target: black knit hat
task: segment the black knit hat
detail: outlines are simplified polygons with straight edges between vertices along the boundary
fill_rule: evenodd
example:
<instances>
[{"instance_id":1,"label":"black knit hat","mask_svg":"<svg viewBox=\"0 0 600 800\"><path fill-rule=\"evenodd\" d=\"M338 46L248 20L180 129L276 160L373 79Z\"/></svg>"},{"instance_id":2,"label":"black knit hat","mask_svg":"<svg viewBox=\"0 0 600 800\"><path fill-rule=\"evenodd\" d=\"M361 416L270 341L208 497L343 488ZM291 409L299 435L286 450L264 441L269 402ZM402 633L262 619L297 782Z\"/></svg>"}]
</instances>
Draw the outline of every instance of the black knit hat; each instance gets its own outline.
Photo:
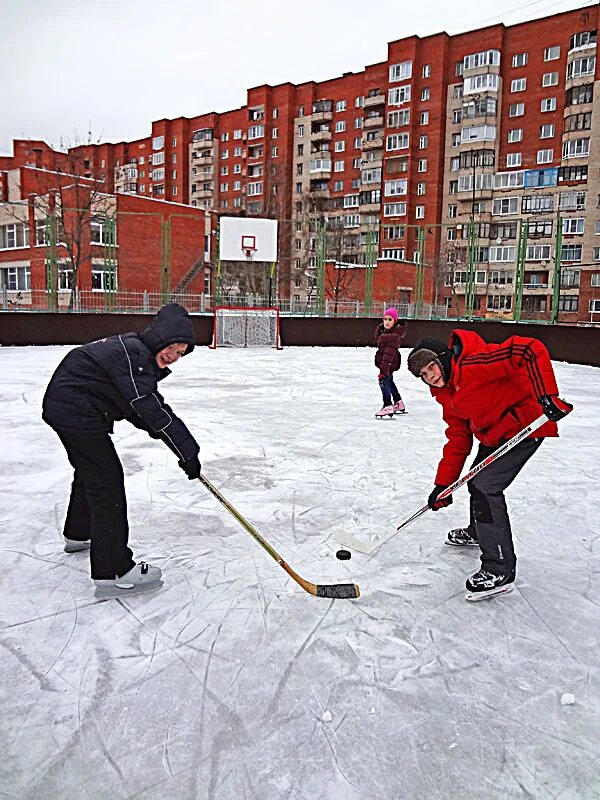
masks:
<instances>
[{"instance_id":1,"label":"black knit hat","mask_svg":"<svg viewBox=\"0 0 600 800\"><path fill-rule=\"evenodd\" d=\"M193 323L186 309L177 303L170 303L162 307L142 333L141 338L151 352L155 355L170 344L179 343L187 344L186 355L193 351L195 345Z\"/></svg>"},{"instance_id":2,"label":"black knit hat","mask_svg":"<svg viewBox=\"0 0 600 800\"><path fill-rule=\"evenodd\" d=\"M434 338L423 338L415 347L411 352L408 357L407 365L410 372L417 377L421 377L421 372L426 366L432 362L437 363L444 376L445 384L449 381L452 369L452 352L448 346L442 341Z\"/></svg>"}]
</instances>

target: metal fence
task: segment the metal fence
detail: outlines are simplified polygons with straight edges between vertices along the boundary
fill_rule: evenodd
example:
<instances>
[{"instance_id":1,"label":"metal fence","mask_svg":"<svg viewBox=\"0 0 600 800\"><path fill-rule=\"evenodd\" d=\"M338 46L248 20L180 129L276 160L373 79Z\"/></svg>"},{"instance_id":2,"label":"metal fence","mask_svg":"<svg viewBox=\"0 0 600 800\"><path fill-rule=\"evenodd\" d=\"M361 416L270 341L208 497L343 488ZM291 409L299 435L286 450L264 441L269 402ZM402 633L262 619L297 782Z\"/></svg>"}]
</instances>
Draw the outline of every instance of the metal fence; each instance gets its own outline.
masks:
<instances>
[{"instance_id":1,"label":"metal fence","mask_svg":"<svg viewBox=\"0 0 600 800\"><path fill-rule=\"evenodd\" d=\"M15 311L75 313L154 313L167 302L178 302L187 308L189 312L211 314L216 306L261 307L277 307L282 315L340 317L379 317L387 307L396 305L392 300L384 302L375 301L368 305L358 300L338 300L326 299L320 310L315 302L302 302L287 298L275 300L256 294L216 296L206 294L190 293L130 292L123 290L112 292L76 289L72 292L68 290L52 293L42 289L19 291L2 288L1 308L5 311ZM400 318L447 318L447 308L423 304L417 308L414 304L396 304Z\"/></svg>"}]
</instances>

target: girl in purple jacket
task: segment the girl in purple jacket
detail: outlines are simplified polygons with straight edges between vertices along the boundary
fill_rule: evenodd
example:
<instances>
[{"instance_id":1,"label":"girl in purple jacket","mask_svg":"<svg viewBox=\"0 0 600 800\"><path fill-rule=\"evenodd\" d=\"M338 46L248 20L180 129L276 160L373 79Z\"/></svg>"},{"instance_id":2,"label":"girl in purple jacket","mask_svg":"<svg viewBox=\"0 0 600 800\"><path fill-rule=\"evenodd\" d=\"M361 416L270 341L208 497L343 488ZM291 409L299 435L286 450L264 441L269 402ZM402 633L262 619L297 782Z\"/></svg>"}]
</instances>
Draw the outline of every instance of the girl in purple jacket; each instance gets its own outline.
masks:
<instances>
[{"instance_id":1,"label":"girl in purple jacket","mask_svg":"<svg viewBox=\"0 0 600 800\"><path fill-rule=\"evenodd\" d=\"M399 369L401 361L401 357L398 349L406 333L406 323L398 319L398 312L396 308L389 308L384 311L383 320L376 329L375 334L377 349L375 356L375 364L379 370L378 378L383 400L383 407L374 415L378 418L392 417L395 413L405 413L405 407L398 390L393 379L393 373Z\"/></svg>"}]
</instances>

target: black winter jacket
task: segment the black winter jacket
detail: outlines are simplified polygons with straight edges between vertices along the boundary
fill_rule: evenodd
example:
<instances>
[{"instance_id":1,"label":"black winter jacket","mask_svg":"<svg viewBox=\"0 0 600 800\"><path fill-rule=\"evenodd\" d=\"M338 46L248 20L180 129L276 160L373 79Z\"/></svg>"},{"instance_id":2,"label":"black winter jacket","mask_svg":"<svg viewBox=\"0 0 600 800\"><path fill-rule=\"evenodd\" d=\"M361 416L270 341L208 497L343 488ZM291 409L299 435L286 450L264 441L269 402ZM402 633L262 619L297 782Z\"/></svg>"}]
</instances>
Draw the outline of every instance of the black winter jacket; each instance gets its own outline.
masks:
<instances>
[{"instance_id":1,"label":"black winter jacket","mask_svg":"<svg viewBox=\"0 0 600 800\"><path fill-rule=\"evenodd\" d=\"M194 347L193 327L191 320L183 307L173 303L163 307L142 334L129 333L112 336L78 347L68 353L56 370L47 388L43 401L43 420L58 432L92 437L113 432L114 422L125 419L154 437L163 439L182 461L198 456L199 446L183 422L174 414L157 389L158 382L171 374L169 369L159 369L154 355L169 344L180 342L188 344L187 355Z\"/></svg>"}]
</instances>

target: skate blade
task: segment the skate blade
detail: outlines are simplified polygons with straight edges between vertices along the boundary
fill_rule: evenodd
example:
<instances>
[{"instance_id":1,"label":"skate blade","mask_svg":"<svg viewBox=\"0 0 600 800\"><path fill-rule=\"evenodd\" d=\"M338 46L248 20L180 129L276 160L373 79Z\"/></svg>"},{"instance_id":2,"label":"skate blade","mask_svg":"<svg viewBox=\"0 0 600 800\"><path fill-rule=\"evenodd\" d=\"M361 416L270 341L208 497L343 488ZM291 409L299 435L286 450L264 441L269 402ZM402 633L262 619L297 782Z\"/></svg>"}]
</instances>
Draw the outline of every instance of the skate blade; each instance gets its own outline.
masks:
<instances>
[{"instance_id":1,"label":"skate blade","mask_svg":"<svg viewBox=\"0 0 600 800\"><path fill-rule=\"evenodd\" d=\"M456 547L471 548L475 547L478 548L480 544L476 543L457 543L446 540L445 539L444 544L452 547Z\"/></svg>"},{"instance_id":2,"label":"skate blade","mask_svg":"<svg viewBox=\"0 0 600 800\"><path fill-rule=\"evenodd\" d=\"M479 592L467 592L464 599L470 602L476 602L487 599L500 594L504 594L512 592L514 588L514 584L510 584L505 586L495 588L490 590Z\"/></svg>"},{"instance_id":3,"label":"skate blade","mask_svg":"<svg viewBox=\"0 0 600 800\"><path fill-rule=\"evenodd\" d=\"M393 419L395 415L393 414L389 414L387 415L375 415L375 418L378 419Z\"/></svg>"},{"instance_id":4,"label":"skate blade","mask_svg":"<svg viewBox=\"0 0 600 800\"><path fill-rule=\"evenodd\" d=\"M104 587L96 587L95 592L95 597L104 599L117 597L124 598L158 589L164 585L164 581L159 580L151 583L137 584L129 589L120 588L116 586Z\"/></svg>"}]
</instances>

